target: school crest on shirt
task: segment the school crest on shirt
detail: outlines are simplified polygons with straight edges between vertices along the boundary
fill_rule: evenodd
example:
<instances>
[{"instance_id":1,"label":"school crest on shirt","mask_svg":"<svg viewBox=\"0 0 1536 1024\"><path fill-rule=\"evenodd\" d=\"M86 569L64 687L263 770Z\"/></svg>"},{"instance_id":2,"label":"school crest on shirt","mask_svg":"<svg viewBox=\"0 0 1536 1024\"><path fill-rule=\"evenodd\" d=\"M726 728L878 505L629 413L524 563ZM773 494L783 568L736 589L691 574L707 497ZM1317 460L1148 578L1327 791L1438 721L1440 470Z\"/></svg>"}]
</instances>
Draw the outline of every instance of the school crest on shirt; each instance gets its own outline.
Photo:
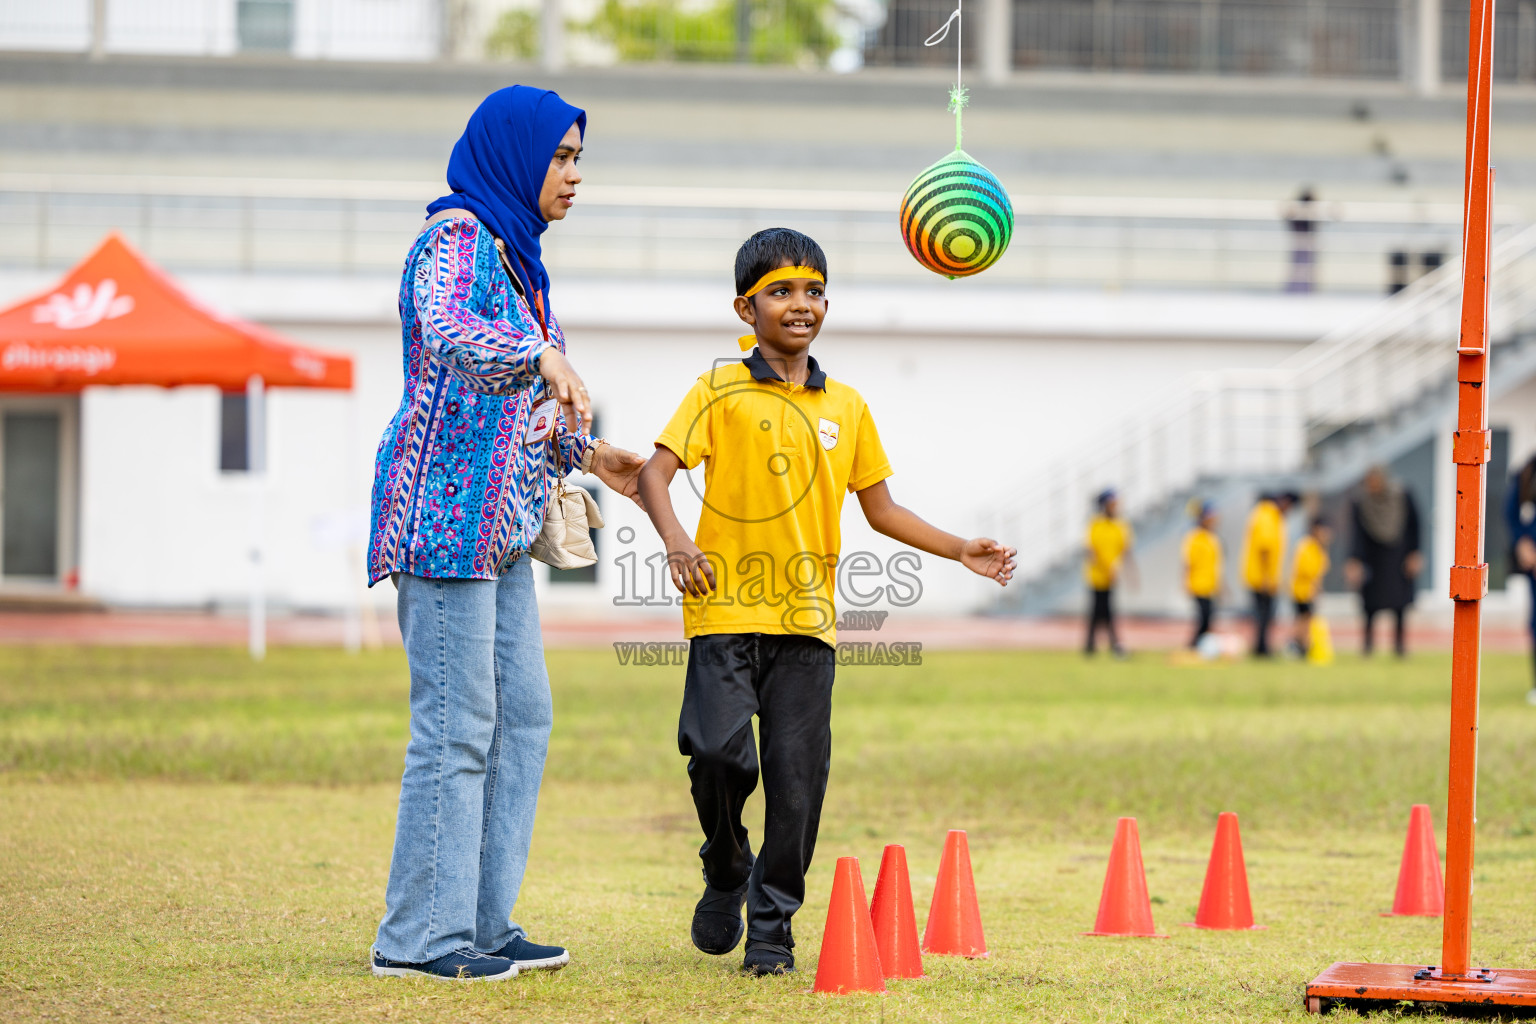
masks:
<instances>
[{"instance_id":1,"label":"school crest on shirt","mask_svg":"<svg viewBox=\"0 0 1536 1024\"><path fill-rule=\"evenodd\" d=\"M821 443L824 449L830 451L838 444L840 426L837 422L824 418L819 418L819 425L818 430Z\"/></svg>"}]
</instances>

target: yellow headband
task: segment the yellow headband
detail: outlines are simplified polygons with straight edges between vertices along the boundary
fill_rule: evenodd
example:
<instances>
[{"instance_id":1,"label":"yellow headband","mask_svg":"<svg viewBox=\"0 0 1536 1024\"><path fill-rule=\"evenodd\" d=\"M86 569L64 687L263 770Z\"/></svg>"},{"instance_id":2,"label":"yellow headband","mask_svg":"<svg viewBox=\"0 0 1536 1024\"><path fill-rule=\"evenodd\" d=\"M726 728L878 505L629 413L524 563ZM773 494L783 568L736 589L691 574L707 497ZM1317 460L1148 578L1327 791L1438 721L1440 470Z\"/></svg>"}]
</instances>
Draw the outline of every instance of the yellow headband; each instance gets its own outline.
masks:
<instances>
[{"instance_id":1,"label":"yellow headband","mask_svg":"<svg viewBox=\"0 0 1536 1024\"><path fill-rule=\"evenodd\" d=\"M749 289L743 293L743 297L752 297L771 283L793 279L808 278L821 283L826 283L824 275L812 268L801 266L793 266L776 269L765 274Z\"/></svg>"}]
</instances>

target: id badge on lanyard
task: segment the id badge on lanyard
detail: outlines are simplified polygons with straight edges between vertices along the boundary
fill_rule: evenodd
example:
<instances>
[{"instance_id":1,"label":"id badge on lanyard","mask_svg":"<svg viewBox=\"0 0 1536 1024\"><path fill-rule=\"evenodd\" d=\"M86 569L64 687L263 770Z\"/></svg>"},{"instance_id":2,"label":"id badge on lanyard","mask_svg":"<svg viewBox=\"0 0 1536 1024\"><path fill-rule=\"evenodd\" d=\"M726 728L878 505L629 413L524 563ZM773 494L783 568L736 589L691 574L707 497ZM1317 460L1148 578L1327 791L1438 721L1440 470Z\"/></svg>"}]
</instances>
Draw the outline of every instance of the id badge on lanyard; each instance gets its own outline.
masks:
<instances>
[{"instance_id":1,"label":"id badge on lanyard","mask_svg":"<svg viewBox=\"0 0 1536 1024\"><path fill-rule=\"evenodd\" d=\"M531 412L529 427L523 443L530 446L544 441L553 431L559 412L559 402L552 398L539 403Z\"/></svg>"}]
</instances>

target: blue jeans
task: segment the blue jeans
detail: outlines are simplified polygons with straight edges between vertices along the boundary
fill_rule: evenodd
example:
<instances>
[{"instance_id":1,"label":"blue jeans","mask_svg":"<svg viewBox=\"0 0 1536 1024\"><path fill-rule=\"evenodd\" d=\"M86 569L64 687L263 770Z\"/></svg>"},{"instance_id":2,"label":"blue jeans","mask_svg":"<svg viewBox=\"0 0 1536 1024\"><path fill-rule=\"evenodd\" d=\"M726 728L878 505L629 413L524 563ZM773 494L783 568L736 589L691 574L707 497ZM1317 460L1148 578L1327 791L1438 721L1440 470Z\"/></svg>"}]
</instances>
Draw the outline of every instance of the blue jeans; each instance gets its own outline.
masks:
<instances>
[{"instance_id":1,"label":"blue jeans","mask_svg":"<svg viewBox=\"0 0 1536 1024\"><path fill-rule=\"evenodd\" d=\"M529 557L523 556L497 581L399 576L398 616L410 669L411 722L384 915L374 948L390 960L423 963L466 948L492 953L524 932L510 919L525 871L552 718L552 706Z\"/></svg>"}]
</instances>

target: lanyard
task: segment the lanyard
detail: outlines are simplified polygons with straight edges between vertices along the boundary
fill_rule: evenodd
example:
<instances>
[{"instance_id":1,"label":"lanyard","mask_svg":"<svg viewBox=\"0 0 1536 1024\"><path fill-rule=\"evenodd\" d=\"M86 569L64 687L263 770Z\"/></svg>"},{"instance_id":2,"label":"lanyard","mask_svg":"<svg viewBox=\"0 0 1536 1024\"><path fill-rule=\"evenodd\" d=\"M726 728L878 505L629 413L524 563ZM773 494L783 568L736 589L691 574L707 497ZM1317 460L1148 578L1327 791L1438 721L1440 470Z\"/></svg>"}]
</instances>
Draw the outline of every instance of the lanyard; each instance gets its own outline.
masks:
<instances>
[{"instance_id":1,"label":"lanyard","mask_svg":"<svg viewBox=\"0 0 1536 1024\"><path fill-rule=\"evenodd\" d=\"M495 238L495 243L498 254L515 290L527 300L521 280L511 267L505 243L499 238ZM536 320L546 341L550 340L542 290L535 290L530 304L535 312ZM518 269L526 276L527 272L519 256L518 261Z\"/></svg>"}]
</instances>

